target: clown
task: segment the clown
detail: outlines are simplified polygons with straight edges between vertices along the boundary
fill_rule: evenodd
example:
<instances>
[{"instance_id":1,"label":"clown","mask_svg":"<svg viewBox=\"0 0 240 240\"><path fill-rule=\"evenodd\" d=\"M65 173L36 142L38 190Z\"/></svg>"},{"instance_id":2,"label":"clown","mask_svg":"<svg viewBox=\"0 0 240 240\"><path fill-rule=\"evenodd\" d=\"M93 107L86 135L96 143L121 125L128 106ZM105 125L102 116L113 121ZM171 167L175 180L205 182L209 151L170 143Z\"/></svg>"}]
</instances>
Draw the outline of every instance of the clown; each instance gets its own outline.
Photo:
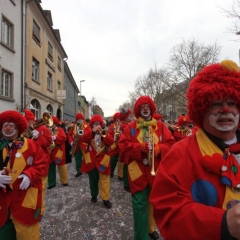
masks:
<instances>
[{"instance_id":1,"label":"clown","mask_svg":"<svg viewBox=\"0 0 240 240\"><path fill-rule=\"evenodd\" d=\"M2 137L0 140L0 218L0 239L15 239L15 234L14 229L16 230L16 239L21 240L29 239L36 240L40 240L40 235L39 222L41 218L42 190L42 177L44 173L43 170L47 162L47 160L41 147L33 140L22 137L22 133L26 131L28 123L22 114L16 111L9 110L1 113L0 116L0 126ZM14 227L13 231L11 231L11 222L13 223Z\"/></svg>"},{"instance_id":2,"label":"clown","mask_svg":"<svg viewBox=\"0 0 240 240\"><path fill-rule=\"evenodd\" d=\"M56 186L56 167L57 165L60 177L60 181L63 186L68 186L68 172L66 164L65 143L67 139L67 137L64 131L60 126L61 123L57 117L53 116L52 137L52 143L50 151L51 151L50 158L50 163L48 175L48 185L47 189L51 189Z\"/></svg>"},{"instance_id":3,"label":"clown","mask_svg":"<svg viewBox=\"0 0 240 240\"><path fill-rule=\"evenodd\" d=\"M152 207L149 201L149 196L155 177L153 173L150 173L157 171L160 160L168 151L171 145L175 143L173 136L166 126L162 122L154 120L153 116L156 110L156 106L153 100L148 96L143 96L138 98L134 105L134 113L136 120L129 123L121 135L119 143L119 148L121 153L124 157L124 161L128 167L128 176L132 198L134 225L134 240L144 240L149 238L149 236L153 239L161 239L155 229L155 225L152 213Z\"/></svg>"},{"instance_id":4,"label":"clown","mask_svg":"<svg viewBox=\"0 0 240 240\"><path fill-rule=\"evenodd\" d=\"M194 124L199 127L197 132L174 145L162 161L157 173L150 198L154 208L154 216L163 238L170 239L240 239L240 219L239 215L240 209L240 163L240 133L238 129L239 124L240 102L240 74L238 65L230 60L226 60L219 63L210 65L203 68L191 82L187 93L188 103L188 115ZM158 187L161 186L160 192Z\"/></svg>"},{"instance_id":5,"label":"clown","mask_svg":"<svg viewBox=\"0 0 240 240\"><path fill-rule=\"evenodd\" d=\"M119 167L119 152L118 143L120 136L120 120L119 118L120 112L116 112L113 116L113 121L108 128L108 133L114 138L114 142L111 146L111 150L110 154L111 158L111 170L110 177L113 178L115 169L118 164L118 178L122 178L123 177L122 168L123 167ZM119 169L121 168L121 170Z\"/></svg>"},{"instance_id":6,"label":"clown","mask_svg":"<svg viewBox=\"0 0 240 240\"><path fill-rule=\"evenodd\" d=\"M50 146L52 142L52 138L51 133L49 129L46 125L40 125L36 127L35 128L35 129L31 131L32 137L41 147L45 155L45 157L47 160L47 164L45 165L44 172L42 179L42 205L41 214L43 214L45 210L45 202L46 188L48 177L48 173L50 161ZM30 126L34 123L35 117L35 115L29 110L25 109L23 110L25 118L28 122L28 126Z\"/></svg>"},{"instance_id":7,"label":"clown","mask_svg":"<svg viewBox=\"0 0 240 240\"><path fill-rule=\"evenodd\" d=\"M121 179L123 180L124 188L127 192L130 192L130 190L128 178L128 170L127 165L124 161L124 153L120 151L119 158L119 163L120 169L124 169L121 171L124 172L120 175L123 177L119 179L121 180ZM130 122L131 122L132 118L132 115L131 110L126 108L126 109L123 108L120 113L120 115L119 117L121 122L120 127L120 132L122 133Z\"/></svg>"},{"instance_id":8,"label":"clown","mask_svg":"<svg viewBox=\"0 0 240 240\"><path fill-rule=\"evenodd\" d=\"M82 161L83 155L82 151L84 151L83 149L81 152L81 136L84 132L85 131L91 131L91 130L87 123L84 119L84 115L81 113L77 113L75 117L76 121L76 123L72 124L71 128L69 130L67 135L69 144L72 146L74 145L72 144L77 144L76 149L74 153L72 153L75 159L76 167L76 172L75 177L80 177L82 174L80 170L81 168ZM75 142L78 137L79 139L78 143L75 143Z\"/></svg>"},{"instance_id":9,"label":"clown","mask_svg":"<svg viewBox=\"0 0 240 240\"><path fill-rule=\"evenodd\" d=\"M178 119L177 124L176 123L173 127L173 135L176 141L180 141L182 139L186 138L186 137L191 135L192 133L191 129L187 126L190 124L189 118L188 120L188 117L184 116L180 116Z\"/></svg>"},{"instance_id":10,"label":"clown","mask_svg":"<svg viewBox=\"0 0 240 240\"><path fill-rule=\"evenodd\" d=\"M87 144L87 146L81 168L82 172L88 173L90 187L91 197L91 202L96 204L97 198L99 193L105 207L109 209L113 206L110 200L110 154L109 156L110 147L114 142L113 138L110 134L103 131L104 122L100 115L94 115L90 121L90 126L93 131L87 131L81 136L83 143Z\"/></svg>"}]
</instances>

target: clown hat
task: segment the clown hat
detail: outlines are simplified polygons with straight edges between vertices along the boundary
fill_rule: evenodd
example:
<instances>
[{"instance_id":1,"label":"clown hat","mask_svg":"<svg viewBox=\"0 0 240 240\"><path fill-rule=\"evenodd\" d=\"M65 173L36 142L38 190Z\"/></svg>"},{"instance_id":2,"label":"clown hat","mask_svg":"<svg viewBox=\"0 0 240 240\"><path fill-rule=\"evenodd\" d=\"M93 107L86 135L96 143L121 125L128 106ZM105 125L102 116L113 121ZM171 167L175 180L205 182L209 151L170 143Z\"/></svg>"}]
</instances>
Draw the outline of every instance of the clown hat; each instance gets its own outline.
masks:
<instances>
[{"instance_id":1,"label":"clown hat","mask_svg":"<svg viewBox=\"0 0 240 240\"><path fill-rule=\"evenodd\" d=\"M23 110L24 114L24 115L27 121L31 120L35 120L35 116L33 112L29 110L25 109Z\"/></svg>"},{"instance_id":2,"label":"clown hat","mask_svg":"<svg viewBox=\"0 0 240 240\"><path fill-rule=\"evenodd\" d=\"M201 127L203 123L203 119L204 115L209 108L212 102L218 100L226 100L230 98L234 100L238 104L240 104L240 74L238 65L234 62L230 60L225 60L220 63L214 64L204 67L190 83L187 93L188 105L188 115L194 124Z\"/></svg>"},{"instance_id":3,"label":"clown hat","mask_svg":"<svg viewBox=\"0 0 240 240\"><path fill-rule=\"evenodd\" d=\"M93 123L95 122L99 122L101 125L102 128L104 125L104 123L102 117L99 115L93 115L90 121L90 127L93 127Z\"/></svg>"},{"instance_id":4,"label":"clown hat","mask_svg":"<svg viewBox=\"0 0 240 240\"><path fill-rule=\"evenodd\" d=\"M84 115L81 113L77 113L75 117L76 121L79 120L79 119L84 120Z\"/></svg>"},{"instance_id":5,"label":"clown hat","mask_svg":"<svg viewBox=\"0 0 240 240\"><path fill-rule=\"evenodd\" d=\"M5 111L0 114L0 129L2 129L3 124L7 122L12 123L14 123L20 134L21 134L26 131L26 130L28 127L28 123L26 119L22 114L17 111L11 110L7 110L9 111Z\"/></svg>"},{"instance_id":6,"label":"clown hat","mask_svg":"<svg viewBox=\"0 0 240 240\"><path fill-rule=\"evenodd\" d=\"M118 118L119 120L120 112L116 112L113 116L113 121L116 122L117 120Z\"/></svg>"},{"instance_id":7,"label":"clown hat","mask_svg":"<svg viewBox=\"0 0 240 240\"><path fill-rule=\"evenodd\" d=\"M124 121L128 116L129 118L130 113L131 115L131 110L126 108L122 108L119 115L119 119L122 121Z\"/></svg>"},{"instance_id":8,"label":"clown hat","mask_svg":"<svg viewBox=\"0 0 240 240\"><path fill-rule=\"evenodd\" d=\"M140 117L140 109L143 104L148 104L150 106L151 112L151 116L153 116L155 114L156 110L156 106L153 100L148 96L142 96L140 97L136 100L136 101L134 105L134 114L136 118Z\"/></svg>"},{"instance_id":9,"label":"clown hat","mask_svg":"<svg viewBox=\"0 0 240 240\"><path fill-rule=\"evenodd\" d=\"M56 125L60 125L61 123L57 117L53 116L52 115L53 123Z\"/></svg>"}]
</instances>

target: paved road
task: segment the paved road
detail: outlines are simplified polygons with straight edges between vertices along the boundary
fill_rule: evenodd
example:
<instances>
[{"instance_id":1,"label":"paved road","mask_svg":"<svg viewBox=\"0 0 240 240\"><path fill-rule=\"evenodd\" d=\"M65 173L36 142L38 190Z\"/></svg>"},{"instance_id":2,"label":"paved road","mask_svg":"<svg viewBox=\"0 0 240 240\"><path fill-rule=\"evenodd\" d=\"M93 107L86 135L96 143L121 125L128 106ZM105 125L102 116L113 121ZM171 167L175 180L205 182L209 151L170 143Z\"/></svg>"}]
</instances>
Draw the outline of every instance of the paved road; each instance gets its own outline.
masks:
<instances>
[{"instance_id":1,"label":"paved road","mask_svg":"<svg viewBox=\"0 0 240 240\"><path fill-rule=\"evenodd\" d=\"M88 180L88 176L84 173L81 177L75 178L74 162L67 165L69 173L69 186L67 187L61 185L58 178L58 183L56 187L50 190L47 190L46 201L46 210L41 221L41 240L122 240L133 240L133 221L131 201L131 195L123 189L123 182L119 181L115 175L111 180L111 201L114 206L110 209L106 209L103 205L102 201L99 198L97 203L91 203L90 199L91 199Z\"/></svg>"}]
</instances>

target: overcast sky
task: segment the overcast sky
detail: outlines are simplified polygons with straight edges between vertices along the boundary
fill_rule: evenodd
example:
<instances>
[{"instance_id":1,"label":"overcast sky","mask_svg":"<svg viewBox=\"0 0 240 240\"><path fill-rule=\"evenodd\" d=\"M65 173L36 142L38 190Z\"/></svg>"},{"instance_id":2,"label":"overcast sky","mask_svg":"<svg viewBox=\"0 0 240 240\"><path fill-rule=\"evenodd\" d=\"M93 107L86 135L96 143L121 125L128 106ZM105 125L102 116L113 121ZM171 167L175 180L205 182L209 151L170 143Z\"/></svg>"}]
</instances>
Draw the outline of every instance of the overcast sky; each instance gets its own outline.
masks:
<instances>
[{"instance_id":1,"label":"overcast sky","mask_svg":"<svg viewBox=\"0 0 240 240\"><path fill-rule=\"evenodd\" d=\"M68 56L67 63L76 82L80 88L80 80L86 80L81 85L81 92L89 102L95 97L97 104L102 108L105 117L113 115L118 109L120 105L129 99L129 92L134 90L134 86L137 78L146 74L152 66L162 67L168 63L170 55L170 50L184 39L188 40L193 38L206 45L217 43L222 47L220 60L231 59L239 63L239 53L240 43L235 41L240 38L226 29L232 27L233 19L229 19L224 15L219 7L230 9L234 0L127 0L43 0L41 5L44 10L51 10L54 28L60 30L62 44Z\"/></svg>"}]
</instances>

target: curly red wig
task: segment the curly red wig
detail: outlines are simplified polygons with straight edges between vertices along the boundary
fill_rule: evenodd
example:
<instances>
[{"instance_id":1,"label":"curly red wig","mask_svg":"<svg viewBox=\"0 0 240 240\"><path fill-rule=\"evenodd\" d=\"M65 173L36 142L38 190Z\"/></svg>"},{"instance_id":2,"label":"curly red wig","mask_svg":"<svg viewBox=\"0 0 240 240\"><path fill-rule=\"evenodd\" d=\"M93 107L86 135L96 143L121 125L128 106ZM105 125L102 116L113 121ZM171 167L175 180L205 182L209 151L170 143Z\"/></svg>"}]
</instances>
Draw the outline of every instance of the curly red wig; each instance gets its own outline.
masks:
<instances>
[{"instance_id":1,"label":"curly red wig","mask_svg":"<svg viewBox=\"0 0 240 240\"><path fill-rule=\"evenodd\" d=\"M104 123L102 117L99 115L93 115L90 121L90 127L92 128L93 127L93 123L96 122L100 122L102 128L104 125Z\"/></svg>"},{"instance_id":2,"label":"curly red wig","mask_svg":"<svg viewBox=\"0 0 240 240\"><path fill-rule=\"evenodd\" d=\"M141 105L146 104L147 104L150 106L151 114L152 118L156 111L156 106L153 100L148 96L142 96L140 97L136 100L136 101L134 105L134 114L136 118L140 117L140 109Z\"/></svg>"},{"instance_id":3,"label":"curly red wig","mask_svg":"<svg viewBox=\"0 0 240 240\"><path fill-rule=\"evenodd\" d=\"M17 111L11 110L7 110L9 111L5 111L1 113L0 114L0 129L2 129L3 124L6 122L11 122L15 124L20 134L24 132L25 132L28 127L28 123L26 119L22 114Z\"/></svg>"},{"instance_id":4,"label":"curly red wig","mask_svg":"<svg viewBox=\"0 0 240 240\"><path fill-rule=\"evenodd\" d=\"M128 116L129 118L130 113L131 115L131 110L129 109L122 109L119 116L120 121L124 121Z\"/></svg>"},{"instance_id":5,"label":"curly red wig","mask_svg":"<svg viewBox=\"0 0 240 240\"><path fill-rule=\"evenodd\" d=\"M59 120L56 116L52 116L53 122L54 124L59 125L61 124Z\"/></svg>"},{"instance_id":6,"label":"curly red wig","mask_svg":"<svg viewBox=\"0 0 240 240\"><path fill-rule=\"evenodd\" d=\"M27 121L32 120L36 119L35 118L35 117L34 113L29 110L25 109L23 111L25 115L25 117Z\"/></svg>"},{"instance_id":7,"label":"curly red wig","mask_svg":"<svg viewBox=\"0 0 240 240\"><path fill-rule=\"evenodd\" d=\"M177 125L178 124L180 126L187 125L185 124L190 124L190 121L188 117L184 116L180 116L178 119Z\"/></svg>"},{"instance_id":8,"label":"curly red wig","mask_svg":"<svg viewBox=\"0 0 240 240\"><path fill-rule=\"evenodd\" d=\"M240 74L238 65L234 62L230 60L225 60L218 64L212 64L203 68L197 75L190 83L189 88L187 92L188 106L188 115L192 122L198 126L202 127L204 115L209 108L212 102L216 100L226 100L229 98L233 99L237 104L240 104Z\"/></svg>"},{"instance_id":9,"label":"curly red wig","mask_svg":"<svg viewBox=\"0 0 240 240\"><path fill-rule=\"evenodd\" d=\"M164 117L160 114L155 114L154 113L153 118L157 120L162 120L163 118Z\"/></svg>"},{"instance_id":10,"label":"curly red wig","mask_svg":"<svg viewBox=\"0 0 240 240\"><path fill-rule=\"evenodd\" d=\"M120 112L116 112L113 116L113 120L115 123L118 118L119 118Z\"/></svg>"},{"instance_id":11,"label":"curly red wig","mask_svg":"<svg viewBox=\"0 0 240 240\"><path fill-rule=\"evenodd\" d=\"M79 120L79 119L84 120L84 115L81 113L77 113L75 117L76 121Z\"/></svg>"}]
</instances>

